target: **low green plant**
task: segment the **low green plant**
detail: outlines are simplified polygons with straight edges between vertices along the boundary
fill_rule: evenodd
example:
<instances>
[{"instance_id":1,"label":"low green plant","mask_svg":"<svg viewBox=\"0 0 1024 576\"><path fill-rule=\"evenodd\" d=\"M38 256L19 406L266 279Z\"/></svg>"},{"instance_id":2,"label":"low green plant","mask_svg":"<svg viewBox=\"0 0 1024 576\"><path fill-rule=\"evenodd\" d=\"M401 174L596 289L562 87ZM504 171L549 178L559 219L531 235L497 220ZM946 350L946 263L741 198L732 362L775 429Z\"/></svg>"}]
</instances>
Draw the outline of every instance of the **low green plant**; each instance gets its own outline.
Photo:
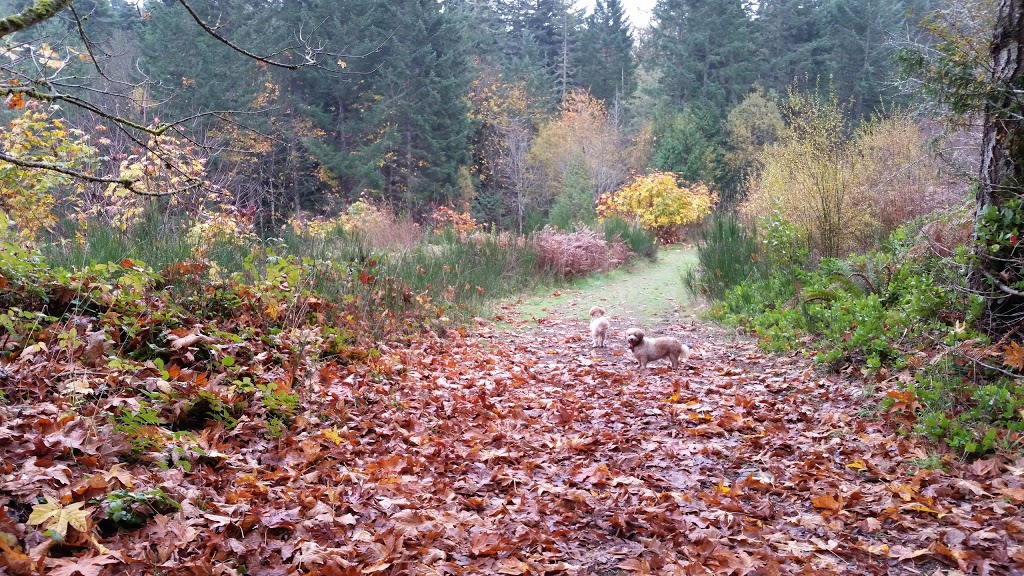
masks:
<instances>
[{"instance_id":1,"label":"low green plant","mask_svg":"<svg viewBox=\"0 0 1024 576\"><path fill-rule=\"evenodd\" d=\"M157 411L143 403L137 410L123 410L113 417L115 431L124 434L130 443L133 452L137 454L148 451L161 445L164 438L162 427L167 424L159 415Z\"/></svg>"},{"instance_id":2,"label":"low green plant","mask_svg":"<svg viewBox=\"0 0 1024 576\"><path fill-rule=\"evenodd\" d=\"M654 233L619 216L612 216L601 221L598 229L604 233L606 240L610 242L617 239L625 243L633 253L651 259L656 257L658 249L657 237Z\"/></svg>"},{"instance_id":3,"label":"low green plant","mask_svg":"<svg viewBox=\"0 0 1024 576\"><path fill-rule=\"evenodd\" d=\"M808 235L794 224L787 221L779 210L774 210L760 222L763 235L761 242L761 252L764 256L765 263L775 272L789 273L806 268L809 264L810 246Z\"/></svg>"},{"instance_id":4,"label":"low green plant","mask_svg":"<svg viewBox=\"0 0 1024 576\"><path fill-rule=\"evenodd\" d=\"M944 469L944 465L942 457L937 454L930 454L924 457L910 460L909 463L914 466L920 469L931 470L940 470Z\"/></svg>"},{"instance_id":5,"label":"low green plant","mask_svg":"<svg viewBox=\"0 0 1024 576\"><path fill-rule=\"evenodd\" d=\"M258 384L257 387L262 393L260 400L265 409L274 416L283 419L289 419L294 415L297 408L299 399L297 395L293 393L278 390L279 386L275 383Z\"/></svg>"},{"instance_id":6,"label":"low green plant","mask_svg":"<svg viewBox=\"0 0 1024 576\"><path fill-rule=\"evenodd\" d=\"M146 524L154 515L170 513L181 509L180 504L161 488L157 488L143 491L117 490L109 493L97 502L108 519L117 529L134 530Z\"/></svg>"},{"instance_id":7,"label":"low green plant","mask_svg":"<svg viewBox=\"0 0 1024 576\"><path fill-rule=\"evenodd\" d=\"M986 346L986 337L971 328L982 313L980 299L964 290L961 260L908 257L916 236L906 228L895 231L879 250L843 259L823 259L814 273L786 264L788 249L774 257L774 273L762 273L729 289L714 305L710 315L724 322L749 327L766 350L781 352L802 350L833 371L853 366L861 374L910 370L916 379L909 389L920 405L912 424L914 431L965 455L979 455L996 450L1019 449L1024 433L1024 386L981 364L957 362L959 346ZM920 350L947 350L925 365L920 364Z\"/></svg>"}]
</instances>

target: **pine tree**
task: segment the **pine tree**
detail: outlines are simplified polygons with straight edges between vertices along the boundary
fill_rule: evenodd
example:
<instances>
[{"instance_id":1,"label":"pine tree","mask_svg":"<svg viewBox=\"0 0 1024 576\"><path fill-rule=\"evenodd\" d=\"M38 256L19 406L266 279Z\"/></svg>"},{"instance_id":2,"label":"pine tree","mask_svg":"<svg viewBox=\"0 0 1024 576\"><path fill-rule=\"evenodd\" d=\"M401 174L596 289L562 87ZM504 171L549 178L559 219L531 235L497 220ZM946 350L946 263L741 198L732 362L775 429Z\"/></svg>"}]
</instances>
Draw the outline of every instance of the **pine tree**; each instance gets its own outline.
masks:
<instances>
[{"instance_id":1,"label":"pine tree","mask_svg":"<svg viewBox=\"0 0 1024 576\"><path fill-rule=\"evenodd\" d=\"M671 102L677 105L702 100L708 101L720 110L739 102L749 90L756 73L753 63L755 51L751 33L752 24L743 0L658 0L654 8L653 39L653 62L661 73L661 89Z\"/></svg>"},{"instance_id":2,"label":"pine tree","mask_svg":"<svg viewBox=\"0 0 1024 576\"><path fill-rule=\"evenodd\" d=\"M198 27L190 15L179 4L156 2L149 6L150 17L143 28L140 40L143 55L141 69L154 80L149 97L153 101L166 101L162 113L166 116L184 116L203 110L245 110L258 89L252 81L258 77L258 63L235 52ZM218 25L218 33L242 46L268 45L274 36L268 28L269 11L261 5L243 0L199 0L189 4L205 19Z\"/></svg>"},{"instance_id":3,"label":"pine tree","mask_svg":"<svg viewBox=\"0 0 1024 576\"><path fill-rule=\"evenodd\" d=\"M633 41L630 29L620 0L597 0L594 12L586 19L586 27L581 37L579 52L580 56L576 85L588 89L593 96L602 100L608 105L627 96L632 92L636 67L632 54Z\"/></svg>"},{"instance_id":4,"label":"pine tree","mask_svg":"<svg viewBox=\"0 0 1024 576\"><path fill-rule=\"evenodd\" d=\"M906 10L898 3L891 0L832 0L827 7L826 16L828 24L828 43L831 53L833 80L840 98L850 102L852 116L859 118L877 111L893 101L895 94L896 67L893 57L893 40L900 28L904 26Z\"/></svg>"},{"instance_id":5,"label":"pine tree","mask_svg":"<svg viewBox=\"0 0 1024 576\"><path fill-rule=\"evenodd\" d=\"M758 8L756 26L759 49L764 63L759 72L759 83L766 88L782 93L795 82L813 85L820 79L828 80L830 57L826 34L827 26L824 18L821 0L762 0Z\"/></svg>"},{"instance_id":6,"label":"pine tree","mask_svg":"<svg viewBox=\"0 0 1024 576\"><path fill-rule=\"evenodd\" d=\"M457 12L442 10L442 5L433 0L403 0L377 4L374 9L371 27L398 31L385 44L379 56L380 65L372 76L368 77L362 99L366 105L364 133L371 137L370 148L380 151L383 197L410 207L425 208L428 203L447 203L454 197L459 168L470 163L468 107L466 103L470 79L463 24Z\"/></svg>"}]
</instances>

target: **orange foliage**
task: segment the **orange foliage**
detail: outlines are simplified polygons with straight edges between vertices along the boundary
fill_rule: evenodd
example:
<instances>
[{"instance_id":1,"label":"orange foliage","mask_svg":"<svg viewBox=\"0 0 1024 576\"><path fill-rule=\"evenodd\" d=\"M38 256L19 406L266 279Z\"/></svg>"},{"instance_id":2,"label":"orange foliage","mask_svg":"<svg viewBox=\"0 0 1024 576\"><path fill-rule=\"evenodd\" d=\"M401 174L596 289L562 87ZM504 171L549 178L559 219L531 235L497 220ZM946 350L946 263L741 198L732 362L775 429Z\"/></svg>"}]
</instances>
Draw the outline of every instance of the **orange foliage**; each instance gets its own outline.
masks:
<instances>
[{"instance_id":1,"label":"orange foliage","mask_svg":"<svg viewBox=\"0 0 1024 576\"><path fill-rule=\"evenodd\" d=\"M466 205L462 212L456 212L453 208L441 206L436 208L432 213L431 218L434 222L437 229L452 229L464 238L469 234L481 228L470 213Z\"/></svg>"}]
</instances>

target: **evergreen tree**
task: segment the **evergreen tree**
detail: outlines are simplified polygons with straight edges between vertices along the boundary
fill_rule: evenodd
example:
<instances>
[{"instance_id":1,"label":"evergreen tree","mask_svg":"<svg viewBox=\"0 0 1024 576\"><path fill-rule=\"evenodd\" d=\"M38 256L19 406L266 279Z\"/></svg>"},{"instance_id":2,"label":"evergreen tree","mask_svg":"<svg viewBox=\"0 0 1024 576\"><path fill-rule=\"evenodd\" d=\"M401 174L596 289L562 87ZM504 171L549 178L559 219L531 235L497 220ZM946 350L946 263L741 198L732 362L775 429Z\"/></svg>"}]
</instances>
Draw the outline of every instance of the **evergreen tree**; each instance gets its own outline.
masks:
<instances>
[{"instance_id":1,"label":"evergreen tree","mask_svg":"<svg viewBox=\"0 0 1024 576\"><path fill-rule=\"evenodd\" d=\"M376 4L372 10L371 27L381 30L390 29L397 31L385 44L377 57L380 64L375 73L366 79L367 87L361 98L366 107L364 132L370 137L369 148L380 152L383 196L387 199L400 202L409 207L424 207L428 203L448 203L454 196L460 167L470 163L468 106L466 102L470 79L463 23L457 11L442 10L443 5L433 0L404 0Z\"/></svg>"},{"instance_id":2,"label":"evergreen tree","mask_svg":"<svg viewBox=\"0 0 1024 576\"><path fill-rule=\"evenodd\" d=\"M653 37L653 63L661 72L661 89L673 104L680 104L702 100L708 101L721 110L742 100L753 82L756 72L753 63L756 48L752 40L752 24L743 0L658 0L654 8Z\"/></svg>"},{"instance_id":3,"label":"evergreen tree","mask_svg":"<svg viewBox=\"0 0 1024 576\"><path fill-rule=\"evenodd\" d=\"M712 186L727 204L733 202L738 185L737 175L728 169L721 120L716 109L709 103L703 102L688 106L680 112L670 114L656 123L654 136L657 144L650 162L650 168L676 173L684 180L691 183L702 181Z\"/></svg>"},{"instance_id":4,"label":"evergreen tree","mask_svg":"<svg viewBox=\"0 0 1024 576\"><path fill-rule=\"evenodd\" d=\"M812 85L820 79L827 80L830 68L830 52L826 35L827 27L823 14L821 0L762 0L759 4L756 21L759 43L759 53L763 61L759 76L759 83L766 88L783 94L795 81Z\"/></svg>"},{"instance_id":5,"label":"evergreen tree","mask_svg":"<svg viewBox=\"0 0 1024 576\"><path fill-rule=\"evenodd\" d=\"M851 114L856 118L860 118L878 110L894 100L895 92L896 67L893 57L893 39L899 29L904 25L906 10L898 3L891 0L833 0L827 5L828 43L831 54L833 80L840 98L850 102Z\"/></svg>"},{"instance_id":6,"label":"evergreen tree","mask_svg":"<svg viewBox=\"0 0 1024 576\"><path fill-rule=\"evenodd\" d=\"M627 20L620 0L597 0L594 12L587 18L586 27L581 37L579 52L580 56L576 82L577 86L588 89L593 96L602 100L608 105L631 94L633 88L636 66L632 55L633 41Z\"/></svg>"},{"instance_id":7,"label":"evergreen tree","mask_svg":"<svg viewBox=\"0 0 1024 576\"><path fill-rule=\"evenodd\" d=\"M140 40L143 56L139 66L153 81L148 99L162 102L164 116L185 116L204 110L245 110L260 88L254 81L260 77L258 63L236 52L204 31L178 3L157 2L146 6L150 16L142 31ZM268 5L241 0L197 0L189 4L205 19L217 24L219 34L242 46L267 46L276 36L270 28Z\"/></svg>"},{"instance_id":8,"label":"evergreen tree","mask_svg":"<svg viewBox=\"0 0 1024 576\"><path fill-rule=\"evenodd\" d=\"M572 10L572 2L568 0L498 0L495 4L495 9L504 23L510 39L509 49L506 53L506 71L519 77L525 74L529 77L535 77L538 72L546 79L548 90L560 99L573 85L573 78L576 67L576 47L579 24L582 20L578 11Z\"/></svg>"}]
</instances>

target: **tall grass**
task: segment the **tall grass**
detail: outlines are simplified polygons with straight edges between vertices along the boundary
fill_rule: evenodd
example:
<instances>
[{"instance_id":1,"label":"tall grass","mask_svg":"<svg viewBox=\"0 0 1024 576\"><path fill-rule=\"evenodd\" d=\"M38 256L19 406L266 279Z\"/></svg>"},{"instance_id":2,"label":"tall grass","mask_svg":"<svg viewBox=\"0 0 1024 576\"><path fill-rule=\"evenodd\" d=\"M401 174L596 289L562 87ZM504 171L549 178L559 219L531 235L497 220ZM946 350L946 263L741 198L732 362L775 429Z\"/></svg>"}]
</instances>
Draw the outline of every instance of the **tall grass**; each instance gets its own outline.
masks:
<instances>
[{"instance_id":1,"label":"tall grass","mask_svg":"<svg viewBox=\"0 0 1024 576\"><path fill-rule=\"evenodd\" d=\"M539 269L537 248L524 238L498 232L462 235L450 230L416 235L401 234L403 238L380 238L380 231L371 234L349 231L339 225L319 235L298 234L288 227L277 238L250 239L246 242L216 241L197 248L187 237L188 223L165 223L158 217L148 218L126 234L113 227L96 224L89 227L82 242L52 242L42 247L49 265L70 269L81 269L93 263L120 262L126 258L159 270L184 262L201 262L204 270L216 270L218 279L233 276L241 283L252 285L265 281L276 264L289 258L302 268L304 286L330 302L357 307L368 319L413 317L427 308L450 320L463 321L480 314L488 302L555 281L557 274ZM202 290L203 280L178 278L179 289Z\"/></svg>"},{"instance_id":2,"label":"tall grass","mask_svg":"<svg viewBox=\"0 0 1024 576\"><path fill-rule=\"evenodd\" d=\"M126 232L106 223L91 223L87 229L77 231L82 237L81 242L64 239L43 243L41 250L48 263L53 266L69 269L80 269L94 263L120 262L127 259L159 270L187 260L195 255L195 246L187 237L189 226L184 221L163 219L159 214L151 212L141 222ZM240 242L218 241L203 247L203 257L227 273L241 272L252 247Z\"/></svg>"},{"instance_id":3,"label":"tall grass","mask_svg":"<svg viewBox=\"0 0 1024 576\"><path fill-rule=\"evenodd\" d=\"M652 232L632 223L621 217L615 216L601 221L599 228L604 234L607 241L611 242L619 240L625 243L633 253L651 259L656 258L658 247L656 235Z\"/></svg>"},{"instance_id":4,"label":"tall grass","mask_svg":"<svg viewBox=\"0 0 1024 576\"><path fill-rule=\"evenodd\" d=\"M711 217L701 232L697 245L698 263L684 272L682 280L687 289L695 296L702 296L714 299L721 299L728 289L748 279L758 271L758 244L755 231L744 227L733 214L716 214Z\"/></svg>"}]
</instances>

